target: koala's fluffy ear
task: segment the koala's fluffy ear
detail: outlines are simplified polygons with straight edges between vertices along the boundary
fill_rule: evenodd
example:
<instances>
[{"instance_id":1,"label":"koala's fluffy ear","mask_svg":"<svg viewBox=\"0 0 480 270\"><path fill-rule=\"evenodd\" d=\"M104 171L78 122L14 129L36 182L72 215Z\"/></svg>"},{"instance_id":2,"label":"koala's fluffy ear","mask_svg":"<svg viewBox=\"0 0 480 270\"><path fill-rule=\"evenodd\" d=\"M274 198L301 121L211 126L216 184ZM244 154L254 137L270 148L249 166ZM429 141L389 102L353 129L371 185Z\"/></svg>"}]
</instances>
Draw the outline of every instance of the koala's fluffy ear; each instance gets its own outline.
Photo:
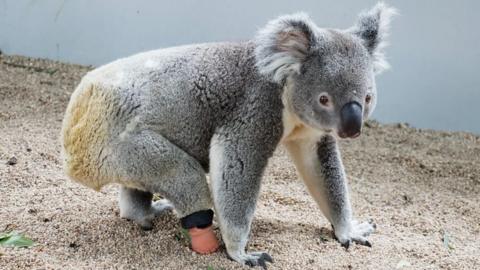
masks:
<instances>
[{"instance_id":1,"label":"koala's fluffy ear","mask_svg":"<svg viewBox=\"0 0 480 270\"><path fill-rule=\"evenodd\" d=\"M383 49L387 44L386 39L389 34L390 22L393 15L397 14L396 9L388 6L382 2L380 2L370 10L362 12L359 16L359 18L355 26L348 30L363 40L364 45L373 57L375 73L380 73L390 67L385 58Z\"/></svg>"},{"instance_id":2,"label":"koala's fluffy ear","mask_svg":"<svg viewBox=\"0 0 480 270\"><path fill-rule=\"evenodd\" d=\"M264 28L259 31L255 39L256 47L255 51L256 65L260 73L268 77L271 81L283 84L286 78L290 75L296 72L298 73L303 62L307 57L312 47L316 41L315 32L316 26L305 13L298 13L296 14L282 16L269 22Z\"/></svg>"}]
</instances>

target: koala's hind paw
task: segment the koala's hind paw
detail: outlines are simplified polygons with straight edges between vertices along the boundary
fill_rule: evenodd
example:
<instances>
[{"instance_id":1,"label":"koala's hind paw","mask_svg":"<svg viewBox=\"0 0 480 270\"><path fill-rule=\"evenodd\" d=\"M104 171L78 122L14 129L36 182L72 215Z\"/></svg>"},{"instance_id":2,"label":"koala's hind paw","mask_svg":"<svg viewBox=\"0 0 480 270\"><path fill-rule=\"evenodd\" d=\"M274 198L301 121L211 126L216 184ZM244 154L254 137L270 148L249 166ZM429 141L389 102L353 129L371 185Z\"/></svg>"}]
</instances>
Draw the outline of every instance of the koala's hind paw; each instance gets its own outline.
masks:
<instances>
[{"instance_id":1,"label":"koala's hind paw","mask_svg":"<svg viewBox=\"0 0 480 270\"><path fill-rule=\"evenodd\" d=\"M335 235L337 239L341 244L344 247L348 250L352 242L365 246L372 247L371 243L365 238L375 231L377 225L371 220L366 222L360 223L354 220L351 224L347 230L343 229L335 230Z\"/></svg>"},{"instance_id":2,"label":"koala's hind paw","mask_svg":"<svg viewBox=\"0 0 480 270\"><path fill-rule=\"evenodd\" d=\"M267 265L266 262L273 263L273 259L268 253L264 252L252 252L250 253L245 253L241 255L231 256L229 256L230 258L231 259L249 266L252 267L259 266L263 268L263 269L267 269Z\"/></svg>"},{"instance_id":3,"label":"koala's hind paw","mask_svg":"<svg viewBox=\"0 0 480 270\"><path fill-rule=\"evenodd\" d=\"M120 214L121 217L133 221L140 226L141 229L146 230L153 230L153 220L158 216L165 212L165 211L173 209L173 204L164 199L157 201L153 202L149 208L141 209L143 208L131 208L125 210L121 209Z\"/></svg>"},{"instance_id":4,"label":"koala's hind paw","mask_svg":"<svg viewBox=\"0 0 480 270\"><path fill-rule=\"evenodd\" d=\"M151 208L154 215L156 216L160 215L166 211L171 210L173 210L174 207L173 206L169 201L165 199L163 199L153 202L152 203Z\"/></svg>"}]
</instances>

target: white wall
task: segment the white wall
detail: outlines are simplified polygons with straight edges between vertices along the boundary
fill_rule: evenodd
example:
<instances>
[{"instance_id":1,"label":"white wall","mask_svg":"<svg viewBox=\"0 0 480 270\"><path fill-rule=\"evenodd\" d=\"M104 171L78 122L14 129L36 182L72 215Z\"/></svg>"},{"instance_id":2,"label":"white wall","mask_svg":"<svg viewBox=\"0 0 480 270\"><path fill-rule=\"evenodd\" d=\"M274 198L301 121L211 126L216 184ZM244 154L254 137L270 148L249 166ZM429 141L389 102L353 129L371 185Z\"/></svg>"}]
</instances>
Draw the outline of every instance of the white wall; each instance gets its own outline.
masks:
<instances>
[{"instance_id":1,"label":"white wall","mask_svg":"<svg viewBox=\"0 0 480 270\"><path fill-rule=\"evenodd\" d=\"M249 39L267 20L281 14L299 11L307 11L320 26L345 28L351 25L359 11L375 4L376 0L360 1L351 0L345 1L324 0L299 1L281 1L183 0L171 1L69 0L0 0L0 49L7 54L17 54L48 58L75 63L97 65L144 50L197 42ZM393 21L391 41L392 45L387 51L393 69L378 78L379 102L374 117L384 122L408 122L418 127L455 130L467 130L480 133L480 77L477 73L480 60L480 19L477 15L480 9L480 1L422 0L386 1L397 7L402 14Z\"/></svg>"}]
</instances>

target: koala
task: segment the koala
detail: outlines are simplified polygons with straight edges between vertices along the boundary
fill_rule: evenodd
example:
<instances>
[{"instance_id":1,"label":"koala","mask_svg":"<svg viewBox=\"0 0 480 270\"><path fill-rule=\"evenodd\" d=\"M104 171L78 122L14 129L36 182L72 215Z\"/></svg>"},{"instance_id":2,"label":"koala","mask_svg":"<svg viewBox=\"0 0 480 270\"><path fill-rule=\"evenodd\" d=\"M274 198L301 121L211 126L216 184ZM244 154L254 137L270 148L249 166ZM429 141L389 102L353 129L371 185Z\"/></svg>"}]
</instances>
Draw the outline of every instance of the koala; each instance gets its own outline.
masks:
<instances>
[{"instance_id":1,"label":"koala","mask_svg":"<svg viewBox=\"0 0 480 270\"><path fill-rule=\"evenodd\" d=\"M119 204L121 217L136 221L142 228L150 229L155 216L167 209L174 209L184 228L209 226L215 213L229 258L245 265L265 267L273 259L263 251L245 251L264 170L275 149L281 144L286 148L309 192L332 225L337 240L347 249L351 243L372 246L366 237L376 229L372 221L359 222L353 217L345 173L337 143L341 138L354 138L360 135L363 121L374 111L377 97L375 76L389 67L383 54L390 21L395 10L380 2L370 10L362 13L354 26L345 30L319 28L306 14L300 13L280 17L269 22L251 41L198 44L149 51L118 60L98 68L85 75L72 95L63 122L61 139L64 169L69 178L95 190L113 182L120 185ZM166 199L152 203L152 193L160 194Z\"/></svg>"}]
</instances>

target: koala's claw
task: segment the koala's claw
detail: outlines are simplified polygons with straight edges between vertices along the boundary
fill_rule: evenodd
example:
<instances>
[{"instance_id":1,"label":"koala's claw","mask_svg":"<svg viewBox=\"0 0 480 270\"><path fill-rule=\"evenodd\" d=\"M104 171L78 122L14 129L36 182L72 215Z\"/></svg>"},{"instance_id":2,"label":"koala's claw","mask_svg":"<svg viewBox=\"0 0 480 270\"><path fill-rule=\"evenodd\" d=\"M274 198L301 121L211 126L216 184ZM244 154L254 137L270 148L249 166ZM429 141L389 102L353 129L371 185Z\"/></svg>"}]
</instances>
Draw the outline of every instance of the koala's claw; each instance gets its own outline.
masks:
<instances>
[{"instance_id":1,"label":"koala's claw","mask_svg":"<svg viewBox=\"0 0 480 270\"><path fill-rule=\"evenodd\" d=\"M261 254L261 259L270 263L273 263L273 259L269 254L264 252L260 252Z\"/></svg>"},{"instance_id":2,"label":"koala's claw","mask_svg":"<svg viewBox=\"0 0 480 270\"><path fill-rule=\"evenodd\" d=\"M341 244L342 248L343 247L347 250L348 250L350 246L351 240L348 240L342 243Z\"/></svg>"},{"instance_id":3,"label":"koala's claw","mask_svg":"<svg viewBox=\"0 0 480 270\"><path fill-rule=\"evenodd\" d=\"M233 257L229 256L230 259L237 261L242 262L246 265L252 267L259 266L263 268L265 270L267 269L267 265L266 262L273 263L273 259L268 253L264 252L251 252L253 253L249 253L242 256L238 256Z\"/></svg>"},{"instance_id":4,"label":"koala's claw","mask_svg":"<svg viewBox=\"0 0 480 270\"><path fill-rule=\"evenodd\" d=\"M373 226L373 229L376 229L377 227L378 226L374 223L373 219L371 219L367 222Z\"/></svg>"},{"instance_id":5,"label":"koala's claw","mask_svg":"<svg viewBox=\"0 0 480 270\"><path fill-rule=\"evenodd\" d=\"M267 268L266 262L274 263L272 257L268 254L264 252L256 252L248 254L254 258L250 258L245 261L245 264L251 267L258 266L259 266L266 270Z\"/></svg>"},{"instance_id":6,"label":"koala's claw","mask_svg":"<svg viewBox=\"0 0 480 270\"><path fill-rule=\"evenodd\" d=\"M371 219L367 222L359 223L356 221L352 221L352 223L347 230L343 230L339 232L335 231L335 238L340 242L341 246L348 250L352 242L356 243L363 246L372 247L372 244L365 238L369 235L374 231L376 227L375 223Z\"/></svg>"},{"instance_id":7,"label":"koala's claw","mask_svg":"<svg viewBox=\"0 0 480 270\"><path fill-rule=\"evenodd\" d=\"M141 222L137 222L141 229L145 231L149 231L153 229L153 222L149 220L144 220L144 221L140 223Z\"/></svg>"}]
</instances>

